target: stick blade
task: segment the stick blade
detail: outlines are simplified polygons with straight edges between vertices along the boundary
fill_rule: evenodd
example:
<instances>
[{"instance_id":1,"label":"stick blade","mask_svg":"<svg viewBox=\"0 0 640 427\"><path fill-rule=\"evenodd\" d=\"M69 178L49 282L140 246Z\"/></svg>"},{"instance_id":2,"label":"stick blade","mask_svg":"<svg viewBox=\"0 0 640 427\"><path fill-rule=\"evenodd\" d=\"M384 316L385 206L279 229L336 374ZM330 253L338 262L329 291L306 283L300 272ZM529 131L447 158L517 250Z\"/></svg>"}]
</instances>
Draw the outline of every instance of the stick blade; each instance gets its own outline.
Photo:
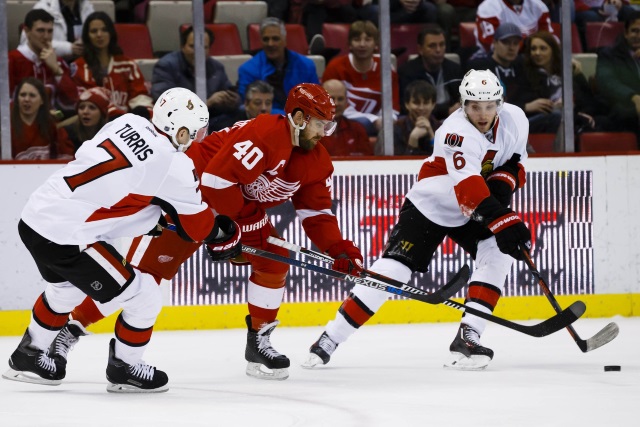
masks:
<instances>
[{"instance_id":1,"label":"stick blade","mask_svg":"<svg viewBox=\"0 0 640 427\"><path fill-rule=\"evenodd\" d=\"M554 333L570 325L582 316L586 310L586 305L581 301L576 301L559 313L552 317L532 327L531 335L538 337L543 337Z\"/></svg>"},{"instance_id":2,"label":"stick blade","mask_svg":"<svg viewBox=\"0 0 640 427\"><path fill-rule=\"evenodd\" d=\"M443 286L436 292L431 295L440 299L440 300L434 303L441 303L456 295L467 284L470 277L470 270L469 266L465 264L454 276L452 279Z\"/></svg>"},{"instance_id":3,"label":"stick blade","mask_svg":"<svg viewBox=\"0 0 640 427\"><path fill-rule=\"evenodd\" d=\"M588 352L596 349L610 342L618 336L619 332L619 326L614 322L612 322L607 325L600 331L590 338L586 340L586 350L582 350L585 352Z\"/></svg>"}]
</instances>

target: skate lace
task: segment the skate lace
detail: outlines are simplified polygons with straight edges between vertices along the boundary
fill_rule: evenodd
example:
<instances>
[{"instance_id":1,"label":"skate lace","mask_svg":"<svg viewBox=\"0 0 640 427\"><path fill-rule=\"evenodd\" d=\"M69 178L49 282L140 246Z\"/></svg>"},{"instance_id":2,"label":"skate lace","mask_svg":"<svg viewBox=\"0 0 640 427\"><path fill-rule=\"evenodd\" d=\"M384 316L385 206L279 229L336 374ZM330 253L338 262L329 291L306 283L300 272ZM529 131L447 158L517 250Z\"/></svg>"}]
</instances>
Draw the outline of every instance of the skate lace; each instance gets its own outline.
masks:
<instances>
[{"instance_id":1,"label":"skate lace","mask_svg":"<svg viewBox=\"0 0 640 427\"><path fill-rule=\"evenodd\" d=\"M132 375L147 381L152 381L154 375L155 367L148 365L141 362L135 365L131 365L129 368L129 371Z\"/></svg>"},{"instance_id":2,"label":"skate lace","mask_svg":"<svg viewBox=\"0 0 640 427\"><path fill-rule=\"evenodd\" d=\"M322 335L319 340L318 345L318 346L328 354L331 355L335 350L337 346L337 343L333 342L326 334L322 334Z\"/></svg>"},{"instance_id":3,"label":"skate lace","mask_svg":"<svg viewBox=\"0 0 640 427\"><path fill-rule=\"evenodd\" d=\"M78 338L70 332L70 330L65 326L60 332L56 338L55 345L55 350L57 354L61 355L66 359L69 351L73 349L74 345L78 342Z\"/></svg>"},{"instance_id":4,"label":"skate lace","mask_svg":"<svg viewBox=\"0 0 640 427\"><path fill-rule=\"evenodd\" d=\"M270 342L269 335L267 334L262 335L258 334L256 337L256 340L258 351L263 354L272 359L274 359L280 356L280 353L275 350L272 346Z\"/></svg>"},{"instance_id":5,"label":"skate lace","mask_svg":"<svg viewBox=\"0 0 640 427\"><path fill-rule=\"evenodd\" d=\"M475 346L481 346L479 334L478 335L477 331L472 328L468 327L463 327L462 336L463 340L466 342Z\"/></svg>"},{"instance_id":6,"label":"skate lace","mask_svg":"<svg viewBox=\"0 0 640 427\"><path fill-rule=\"evenodd\" d=\"M55 362L52 358L48 356L48 353L42 352L41 352L38 357L38 358L37 362L40 367L50 372L55 373L56 371L56 366Z\"/></svg>"}]
</instances>

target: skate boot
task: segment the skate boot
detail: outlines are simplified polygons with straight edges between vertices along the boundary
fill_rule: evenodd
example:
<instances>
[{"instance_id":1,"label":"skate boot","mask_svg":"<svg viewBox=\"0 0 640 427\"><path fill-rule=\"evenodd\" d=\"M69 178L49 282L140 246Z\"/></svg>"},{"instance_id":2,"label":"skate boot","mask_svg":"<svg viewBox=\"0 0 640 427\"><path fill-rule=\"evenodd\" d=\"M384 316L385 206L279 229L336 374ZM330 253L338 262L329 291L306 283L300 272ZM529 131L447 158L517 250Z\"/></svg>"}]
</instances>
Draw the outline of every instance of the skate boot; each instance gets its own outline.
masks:
<instances>
[{"instance_id":1,"label":"skate boot","mask_svg":"<svg viewBox=\"0 0 640 427\"><path fill-rule=\"evenodd\" d=\"M480 342L480 336L477 331L470 326L465 324L461 324L455 339L450 346L450 351L453 357L451 361L445 363L444 367L460 370L481 370L486 368L493 357L494 353L491 349L483 346Z\"/></svg>"},{"instance_id":2,"label":"skate boot","mask_svg":"<svg viewBox=\"0 0 640 427\"><path fill-rule=\"evenodd\" d=\"M27 329L17 349L14 351L9 360L10 369L2 375L5 379L30 383L49 385L59 385L66 374L65 366L50 356L48 351L39 350L31 346L31 338Z\"/></svg>"},{"instance_id":3,"label":"skate boot","mask_svg":"<svg viewBox=\"0 0 640 427\"><path fill-rule=\"evenodd\" d=\"M168 378L165 372L159 370L152 366L146 364L142 361L134 365L130 365L115 357L115 339L111 339L109 346L109 354L108 365L106 371L106 376L109 383L107 387L107 392L122 393L153 393L164 392L168 390Z\"/></svg>"},{"instance_id":4,"label":"skate boot","mask_svg":"<svg viewBox=\"0 0 640 427\"><path fill-rule=\"evenodd\" d=\"M326 332L323 332L319 338L310 348L310 353L306 361L300 366L307 369L311 369L318 365L326 365L330 360L332 354L338 346L339 344L334 342L328 335Z\"/></svg>"},{"instance_id":5,"label":"skate boot","mask_svg":"<svg viewBox=\"0 0 640 427\"><path fill-rule=\"evenodd\" d=\"M248 330L245 357L248 363L246 370L246 374L255 378L271 380L284 380L288 378L288 369L290 365L290 361L286 356L281 354L274 349L270 342L270 335L279 322L277 320L265 325L258 331L254 331L251 326L251 317L247 314L246 319Z\"/></svg>"},{"instance_id":6,"label":"skate boot","mask_svg":"<svg viewBox=\"0 0 640 427\"><path fill-rule=\"evenodd\" d=\"M89 333L83 326L81 323L75 320L69 320L65 326L60 331L52 343L49 349L49 353L51 357L56 358L58 362L66 367L68 354L79 340L80 337L88 335Z\"/></svg>"}]
</instances>

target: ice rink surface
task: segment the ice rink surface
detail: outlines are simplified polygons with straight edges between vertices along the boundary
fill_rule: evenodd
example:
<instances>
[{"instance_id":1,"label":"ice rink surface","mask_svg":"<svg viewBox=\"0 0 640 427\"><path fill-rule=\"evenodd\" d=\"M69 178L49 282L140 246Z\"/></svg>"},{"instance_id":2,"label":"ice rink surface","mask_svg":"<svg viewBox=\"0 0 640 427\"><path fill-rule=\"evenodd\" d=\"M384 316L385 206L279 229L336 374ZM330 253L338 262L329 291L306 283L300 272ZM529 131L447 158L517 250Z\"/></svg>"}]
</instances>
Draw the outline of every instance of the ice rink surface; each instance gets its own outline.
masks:
<instances>
[{"instance_id":1,"label":"ice rink surface","mask_svg":"<svg viewBox=\"0 0 640 427\"><path fill-rule=\"evenodd\" d=\"M169 373L170 391L158 394L114 394L106 392L105 372L110 334L85 336L70 354L67 376L62 385L55 387L0 380L0 427L25 426L251 426L255 427L324 426L384 426L539 427L640 426L640 318L617 318L611 319L580 319L574 326L583 339L590 337L612 320L620 324L620 334L613 342L592 352L582 353L565 329L545 338L535 338L489 323L482 342L496 351L494 359L485 372L450 371L442 367L449 354L448 347L457 329L455 323L366 326L339 347L328 365L314 370L303 370L299 365L306 357L308 347L321 334L322 328L276 328L272 336L274 347L289 356L292 362L289 379L282 381L257 380L246 376L244 354L246 331L241 329L205 331L155 332L144 359ZM3 371L8 367L6 361L19 342L19 337L0 337L0 355ZM604 365L622 365L622 372L604 372Z\"/></svg>"}]
</instances>

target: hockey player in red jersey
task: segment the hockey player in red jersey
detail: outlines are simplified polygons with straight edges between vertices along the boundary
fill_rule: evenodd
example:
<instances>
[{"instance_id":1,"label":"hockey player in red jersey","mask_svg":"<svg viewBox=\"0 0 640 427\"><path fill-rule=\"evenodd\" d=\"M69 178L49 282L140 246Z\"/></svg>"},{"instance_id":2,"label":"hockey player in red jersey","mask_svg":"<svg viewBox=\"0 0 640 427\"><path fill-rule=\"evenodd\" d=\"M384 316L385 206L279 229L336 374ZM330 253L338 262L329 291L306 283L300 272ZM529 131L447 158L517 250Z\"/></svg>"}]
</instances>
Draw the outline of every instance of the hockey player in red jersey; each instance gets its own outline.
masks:
<instances>
[{"instance_id":1,"label":"hockey player in red jersey","mask_svg":"<svg viewBox=\"0 0 640 427\"><path fill-rule=\"evenodd\" d=\"M278 234L264 211L291 199L308 237L321 249L337 259L333 267L340 271L357 273L362 266L362 256L356 245L342 237L336 218L331 211L331 190L333 167L326 149L318 142L323 136L331 134L335 128L335 106L328 93L320 85L304 83L296 86L290 91L285 107L286 117L281 115L263 115L211 134L200 144L194 145L187 153L194 161L197 170L202 171L201 184L204 200L215 210L234 219L242 228L242 243L288 256L286 249L267 243L267 238ZM248 363L246 374L257 378L282 380L288 377L289 359L275 350L270 343L270 334L278 323L276 319L283 295L288 265L245 254L234 262L251 264L252 269L248 286L248 302L249 314L246 318L248 333L245 357ZM134 240L127 258L135 265L159 278L172 279L181 264L197 250L198 244L181 243L171 232L165 232L154 240L146 236ZM86 326L113 312L117 307L96 306L90 301L86 301L73 312L72 316ZM58 335L60 347L64 355L83 333L77 324L67 336ZM161 255L170 262L158 262Z\"/></svg>"},{"instance_id":2,"label":"hockey player in red jersey","mask_svg":"<svg viewBox=\"0 0 640 427\"><path fill-rule=\"evenodd\" d=\"M418 176L418 181L408 193L383 254L369 269L407 283L415 271L426 272L433 255L447 235L475 259L475 269L470 280L465 305L491 314L497 303L514 259L518 259L521 245L527 246L531 238L529 230L509 206L513 192L525 184L525 174L523 164L527 157L528 122L523 110L513 105L503 103L503 89L497 77L489 70L469 70L459 87L462 108L451 114L436 132L433 155L425 160ZM311 346L309 356L303 367L309 368L328 363L335 349L373 316L387 299L389 294L357 284L339 309L335 319L329 322L318 340ZM486 325L486 320L465 313L455 338L450 347L452 358L444 366L464 370L483 370L493 357L493 351L480 343L480 337Z\"/></svg>"},{"instance_id":3,"label":"hockey player in red jersey","mask_svg":"<svg viewBox=\"0 0 640 427\"><path fill-rule=\"evenodd\" d=\"M165 373L143 362L142 356L151 336L154 323L161 308L161 299L153 276L129 264L111 243L117 238L160 232L157 225L162 211L168 212L181 238L191 242L209 242L216 260L224 260L239 254L239 229L233 221L223 215L215 216L202 199L193 163L183 152L192 142L201 140L207 130L208 112L206 105L191 91L176 87L167 91L156 101L152 122L132 114L124 115L103 127L94 138L83 143L74 160L55 173L31 195L22 213L18 228L22 240L33 257L42 276L49 284L34 305L30 324L21 342L9 359L10 368L2 377L13 380L53 385L59 384L66 374L66 360L59 360L51 344L67 322L70 312L88 296L100 303L116 304L123 309L116 323L115 337L110 343L107 370L108 392L156 392L168 390L168 378Z\"/></svg>"}]
</instances>

